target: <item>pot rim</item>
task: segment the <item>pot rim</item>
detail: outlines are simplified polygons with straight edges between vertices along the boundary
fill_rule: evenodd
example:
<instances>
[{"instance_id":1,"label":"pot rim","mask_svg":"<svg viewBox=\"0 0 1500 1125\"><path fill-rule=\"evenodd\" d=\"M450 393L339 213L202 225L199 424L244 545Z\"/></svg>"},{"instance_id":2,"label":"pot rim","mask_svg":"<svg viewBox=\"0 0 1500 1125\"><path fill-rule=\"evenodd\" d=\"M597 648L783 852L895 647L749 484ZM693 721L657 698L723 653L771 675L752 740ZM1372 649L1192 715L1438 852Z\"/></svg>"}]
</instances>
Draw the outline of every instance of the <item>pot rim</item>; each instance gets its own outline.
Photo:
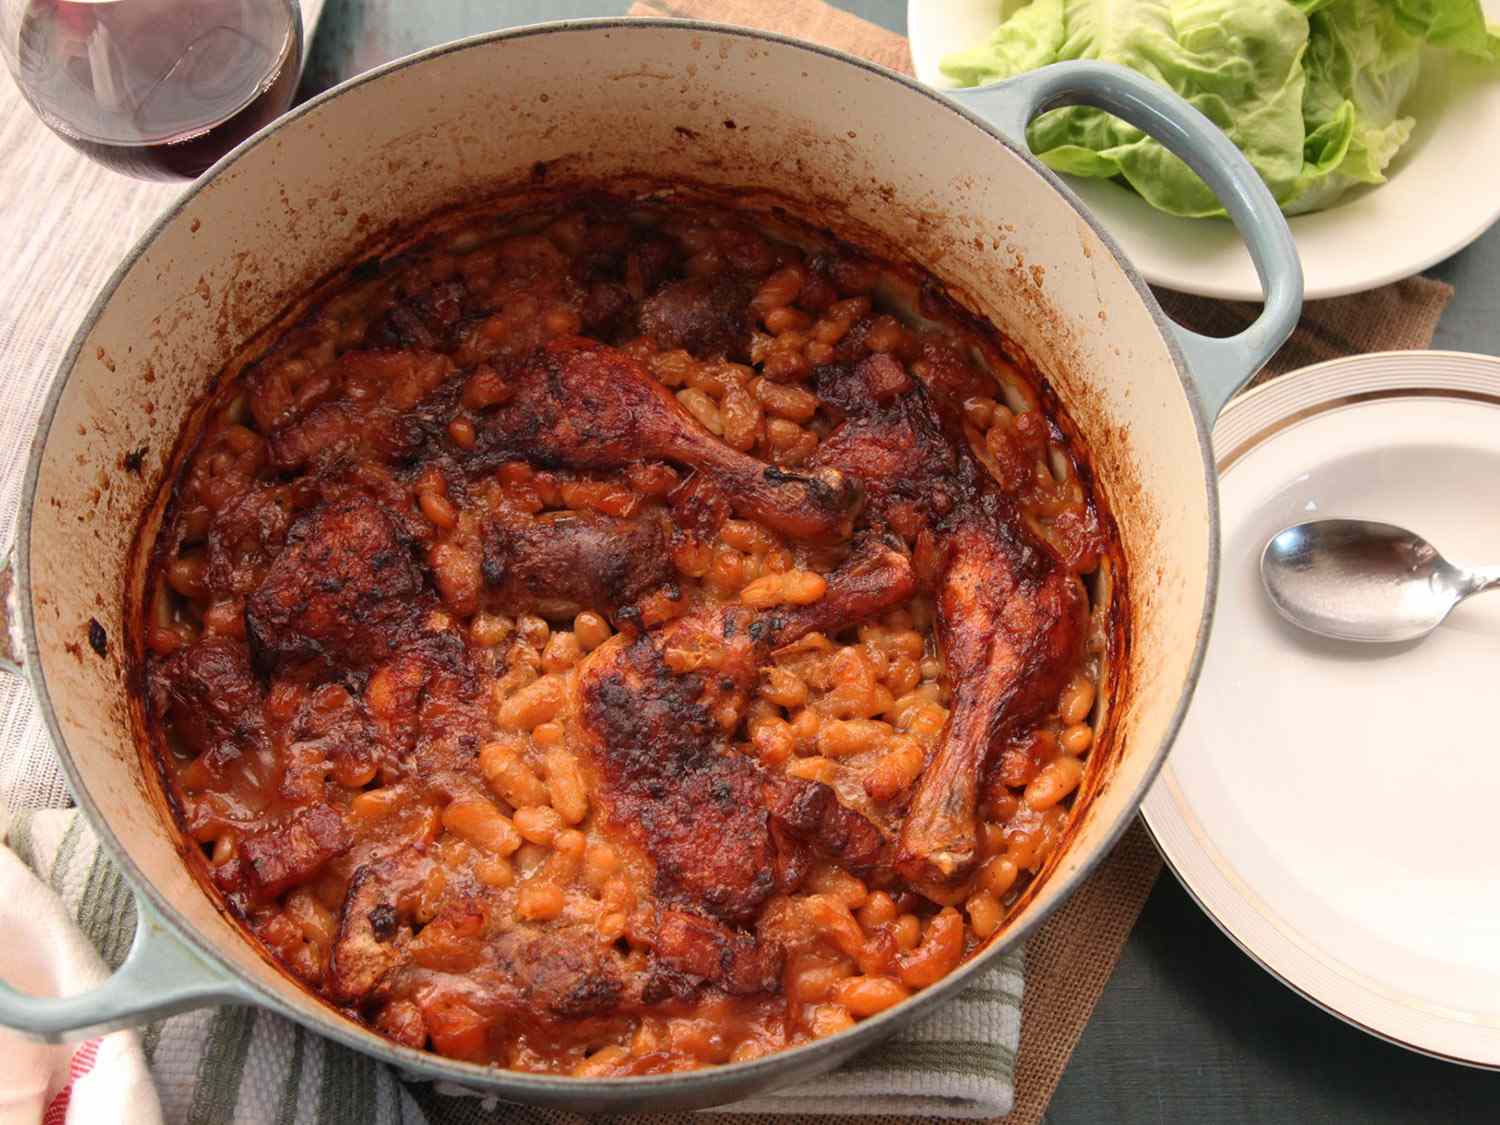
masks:
<instances>
[{"instance_id":1,"label":"pot rim","mask_svg":"<svg viewBox=\"0 0 1500 1125\"><path fill-rule=\"evenodd\" d=\"M42 461L59 403L86 341L122 281L162 231L228 168L285 126L353 88L445 55L532 36L644 29L709 33L770 43L847 65L888 80L956 115L1019 158L1074 209L1115 260L1146 307L1167 348L1194 423L1208 503L1206 587L1193 652L1178 701L1150 764L1127 801L1137 811L1176 739L1199 680L1215 612L1220 571L1219 500L1210 429L1171 323L1146 283L1112 237L1059 176L977 114L910 77L848 53L783 34L720 23L677 18L605 17L542 22L464 37L398 58L347 79L292 109L242 142L205 172L149 226L100 289L53 374L32 441L22 485L14 550L26 670L38 707L73 794L106 851L134 889L151 903L177 938L236 983L249 1001L420 1078L478 1085L513 1095L633 1100L654 1090L707 1092L760 1079L768 1082L779 1072L822 1055L846 1056L868 1047L940 1004L1005 952L1019 945L1093 873L1126 830L1135 812L1108 828L1095 854L1063 880L1055 900L930 987L894 1007L834 1035L754 1059L663 1075L597 1078L537 1074L454 1060L362 1033L352 1021L324 1007L296 1008L255 980L238 974L137 867L75 768L53 705L40 658L33 601L30 596L32 514Z\"/></svg>"}]
</instances>

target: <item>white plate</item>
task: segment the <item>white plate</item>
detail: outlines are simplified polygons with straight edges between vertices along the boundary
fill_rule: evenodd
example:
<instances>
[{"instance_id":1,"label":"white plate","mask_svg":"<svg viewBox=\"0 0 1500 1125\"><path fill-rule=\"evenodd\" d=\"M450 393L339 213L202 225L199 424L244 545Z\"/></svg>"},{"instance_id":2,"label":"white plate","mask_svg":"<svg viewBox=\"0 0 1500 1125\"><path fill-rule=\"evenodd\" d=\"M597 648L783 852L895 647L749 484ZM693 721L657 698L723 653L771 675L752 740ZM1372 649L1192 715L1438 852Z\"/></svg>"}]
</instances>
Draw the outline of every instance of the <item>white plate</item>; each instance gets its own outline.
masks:
<instances>
[{"instance_id":1,"label":"white plate","mask_svg":"<svg viewBox=\"0 0 1500 1125\"><path fill-rule=\"evenodd\" d=\"M1398 646L1367 646L1322 640L1282 622L1259 587L1258 556L1269 537L1287 525L1311 518L1359 517L1398 523L1428 536L1451 560L1485 565L1500 562L1500 359L1456 353L1408 352L1355 357L1306 368L1249 393L1226 409L1213 433L1221 473L1223 570L1216 620L1197 692L1176 746L1141 810L1167 861L1203 908L1246 952L1293 989L1356 1026L1414 1050L1478 1065L1500 1068L1500 750L1493 721L1500 668L1500 595L1471 599L1427 640Z\"/></svg>"},{"instance_id":2,"label":"white plate","mask_svg":"<svg viewBox=\"0 0 1500 1125\"><path fill-rule=\"evenodd\" d=\"M1330 210L1290 219L1304 267L1308 300L1367 290L1419 272L1471 243L1500 216L1500 194L1493 169L1500 168L1500 69L1449 53L1432 52L1403 111L1417 118L1413 136L1391 164L1386 185L1353 191ZM1260 300L1261 290L1246 250L1228 222L1176 218L1154 210L1133 192L1110 182L1069 178L1069 183L1120 244L1149 282L1183 292L1228 299ZM942 89L954 86L938 69L942 57L983 41L1000 20L1001 0L909 0L908 33L918 80ZM1484 0L1489 19L1500 19L1500 0Z\"/></svg>"}]
</instances>

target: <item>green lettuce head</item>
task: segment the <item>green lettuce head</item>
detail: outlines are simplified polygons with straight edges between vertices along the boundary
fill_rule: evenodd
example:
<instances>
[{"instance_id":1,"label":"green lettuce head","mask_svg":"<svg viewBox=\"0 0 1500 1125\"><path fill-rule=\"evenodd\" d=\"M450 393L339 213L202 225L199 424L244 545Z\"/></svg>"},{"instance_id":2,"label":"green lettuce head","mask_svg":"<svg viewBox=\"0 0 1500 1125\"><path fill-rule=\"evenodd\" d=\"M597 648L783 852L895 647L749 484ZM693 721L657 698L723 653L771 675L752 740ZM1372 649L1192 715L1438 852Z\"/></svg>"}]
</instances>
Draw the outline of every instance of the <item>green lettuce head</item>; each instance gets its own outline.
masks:
<instances>
[{"instance_id":1,"label":"green lettuce head","mask_svg":"<svg viewBox=\"0 0 1500 1125\"><path fill-rule=\"evenodd\" d=\"M964 86L980 85L1058 61L1090 58L1125 65L1174 90L1222 128L1255 167L1287 214L1326 208L1353 185L1383 183L1385 168L1410 135L1414 121L1398 113L1418 74L1424 45L1431 44L1489 58L1500 57L1475 0L1033 0L1011 13L984 45L944 58L941 70ZM1224 214L1207 186L1185 164L1139 130L1099 110L1072 106L1042 115L1029 128L1030 147L1050 168L1077 176L1120 179L1161 211L1190 218Z\"/></svg>"}]
</instances>

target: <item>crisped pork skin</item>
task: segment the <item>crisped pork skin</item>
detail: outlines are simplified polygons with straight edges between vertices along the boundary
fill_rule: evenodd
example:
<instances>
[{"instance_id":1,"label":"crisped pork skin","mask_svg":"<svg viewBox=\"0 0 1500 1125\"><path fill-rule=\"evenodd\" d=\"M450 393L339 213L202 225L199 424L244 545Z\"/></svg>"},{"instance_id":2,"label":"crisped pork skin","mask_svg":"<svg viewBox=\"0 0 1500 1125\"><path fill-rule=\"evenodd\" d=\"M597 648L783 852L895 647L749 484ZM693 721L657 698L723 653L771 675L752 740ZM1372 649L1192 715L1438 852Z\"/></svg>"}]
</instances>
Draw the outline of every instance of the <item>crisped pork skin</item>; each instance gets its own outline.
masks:
<instances>
[{"instance_id":1,"label":"crisped pork skin","mask_svg":"<svg viewBox=\"0 0 1500 1125\"><path fill-rule=\"evenodd\" d=\"M674 991L689 991L704 982L716 983L731 995L750 995L772 991L777 987L783 962L781 950L772 943L760 942L751 934L737 930L697 913L670 909L661 912L655 939L656 958L679 979L672 981Z\"/></svg>"},{"instance_id":2,"label":"crisped pork skin","mask_svg":"<svg viewBox=\"0 0 1500 1125\"><path fill-rule=\"evenodd\" d=\"M338 813L327 805L312 805L294 814L283 823L250 835L241 845L239 861L244 878L260 899L273 899L292 887L306 882L330 860L350 846L351 836Z\"/></svg>"}]
</instances>

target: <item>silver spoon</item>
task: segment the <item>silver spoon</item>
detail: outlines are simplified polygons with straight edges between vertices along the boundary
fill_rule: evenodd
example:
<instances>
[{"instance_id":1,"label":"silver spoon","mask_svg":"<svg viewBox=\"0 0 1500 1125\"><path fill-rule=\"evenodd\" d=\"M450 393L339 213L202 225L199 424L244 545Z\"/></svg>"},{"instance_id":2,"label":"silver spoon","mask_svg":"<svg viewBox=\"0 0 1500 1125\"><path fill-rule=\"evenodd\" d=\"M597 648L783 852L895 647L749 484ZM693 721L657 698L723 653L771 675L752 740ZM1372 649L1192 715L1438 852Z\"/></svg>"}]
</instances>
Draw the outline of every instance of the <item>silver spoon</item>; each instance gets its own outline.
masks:
<instances>
[{"instance_id":1,"label":"silver spoon","mask_svg":"<svg viewBox=\"0 0 1500 1125\"><path fill-rule=\"evenodd\" d=\"M1261 579L1274 607L1287 620L1314 633L1338 639L1369 642L1398 642L1418 639L1435 629L1458 603L1474 594L1500 586L1500 568L1464 570L1446 561L1432 545L1414 533L1391 524L1357 520L1331 519L1298 524L1271 538L1261 557Z\"/></svg>"}]
</instances>

